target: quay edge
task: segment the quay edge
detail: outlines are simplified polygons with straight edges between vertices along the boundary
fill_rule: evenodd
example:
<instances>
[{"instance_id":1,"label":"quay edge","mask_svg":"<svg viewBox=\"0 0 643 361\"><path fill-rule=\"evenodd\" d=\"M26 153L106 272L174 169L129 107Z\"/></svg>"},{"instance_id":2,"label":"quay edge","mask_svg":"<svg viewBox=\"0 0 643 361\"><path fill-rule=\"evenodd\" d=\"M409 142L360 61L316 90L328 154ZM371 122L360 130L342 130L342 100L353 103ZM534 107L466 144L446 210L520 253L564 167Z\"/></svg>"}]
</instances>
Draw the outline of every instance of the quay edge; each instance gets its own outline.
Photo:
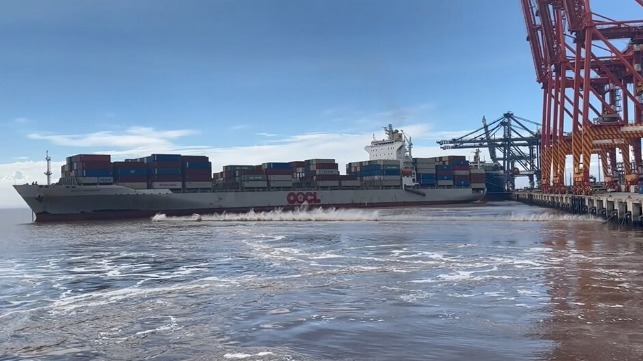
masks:
<instances>
[{"instance_id":1,"label":"quay edge","mask_svg":"<svg viewBox=\"0 0 643 361\"><path fill-rule=\"evenodd\" d=\"M553 208L574 214L588 214L596 216L615 223L643 226L643 194L622 192L603 193L592 195L548 194L533 192L513 192L511 199L525 204L543 207Z\"/></svg>"}]
</instances>

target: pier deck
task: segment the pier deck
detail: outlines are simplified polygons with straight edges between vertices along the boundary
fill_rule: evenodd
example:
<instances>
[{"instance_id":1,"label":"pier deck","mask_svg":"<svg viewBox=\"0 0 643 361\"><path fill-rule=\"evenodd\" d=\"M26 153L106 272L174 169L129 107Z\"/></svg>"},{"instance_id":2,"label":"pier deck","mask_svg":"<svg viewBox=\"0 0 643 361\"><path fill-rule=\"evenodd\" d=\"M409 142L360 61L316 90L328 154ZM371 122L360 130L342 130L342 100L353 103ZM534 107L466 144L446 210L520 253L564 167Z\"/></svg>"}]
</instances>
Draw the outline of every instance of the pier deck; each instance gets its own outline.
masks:
<instances>
[{"instance_id":1,"label":"pier deck","mask_svg":"<svg viewBox=\"0 0 643 361\"><path fill-rule=\"evenodd\" d=\"M560 209L571 213L580 214L590 214L600 216L608 220L623 223L629 223L643 225L643 194L623 192L614 192L602 193L588 196L565 194L546 194L535 192L516 192L512 194L512 199L523 203L540 206Z\"/></svg>"}]
</instances>

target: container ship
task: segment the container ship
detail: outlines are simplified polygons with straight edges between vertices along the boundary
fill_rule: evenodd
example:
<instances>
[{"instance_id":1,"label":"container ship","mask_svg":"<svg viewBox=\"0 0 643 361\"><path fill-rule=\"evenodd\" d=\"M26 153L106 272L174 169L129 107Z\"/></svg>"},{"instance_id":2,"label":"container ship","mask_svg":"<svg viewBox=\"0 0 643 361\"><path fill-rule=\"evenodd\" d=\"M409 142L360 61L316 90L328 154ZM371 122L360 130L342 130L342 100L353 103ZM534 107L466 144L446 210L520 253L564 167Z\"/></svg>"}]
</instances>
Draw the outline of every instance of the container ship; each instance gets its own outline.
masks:
<instances>
[{"instance_id":1,"label":"container ship","mask_svg":"<svg viewBox=\"0 0 643 361\"><path fill-rule=\"evenodd\" d=\"M375 139L364 148L369 154L369 160L347 163L345 174L340 174L338 163L333 159L310 159L298 161L264 163L259 165L225 165L220 172L212 173L212 164L207 156L171 154L154 154L140 158L113 161L108 154L79 154L68 157L62 167L60 180L52 185L49 179L51 174L48 156L47 185L30 184L13 186L35 214L35 222L140 218L163 214L170 216L232 212L292 210L310 207L343 208L391 207L465 203L481 200L485 193L485 170L472 168L464 156L449 156L426 158L416 158L411 155L412 143L405 134L389 125L385 130L387 138L379 140Z\"/></svg>"}]
</instances>

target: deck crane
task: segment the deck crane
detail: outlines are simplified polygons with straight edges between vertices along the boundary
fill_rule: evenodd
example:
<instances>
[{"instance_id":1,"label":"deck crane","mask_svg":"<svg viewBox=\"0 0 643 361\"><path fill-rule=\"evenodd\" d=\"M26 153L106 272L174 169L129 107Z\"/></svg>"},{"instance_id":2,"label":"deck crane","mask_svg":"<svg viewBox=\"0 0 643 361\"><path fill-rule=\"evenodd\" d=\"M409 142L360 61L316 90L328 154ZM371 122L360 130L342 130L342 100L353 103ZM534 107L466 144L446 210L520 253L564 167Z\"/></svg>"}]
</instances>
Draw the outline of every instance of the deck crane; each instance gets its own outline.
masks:
<instances>
[{"instance_id":1,"label":"deck crane","mask_svg":"<svg viewBox=\"0 0 643 361\"><path fill-rule=\"evenodd\" d=\"M483 126L458 138L447 140L441 140L437 142L442 149L472 149L487 148L492 162L501 167L505 177L505 191L515 190L515 177L527 175L531 189L540 184L540 170L539 159L541 134L538 123L519 117L510 112L505 112L503 116L489 123L484 116L482 120ZM535 127L528 127L529 123Z\"/></svg>"}]
</instances>

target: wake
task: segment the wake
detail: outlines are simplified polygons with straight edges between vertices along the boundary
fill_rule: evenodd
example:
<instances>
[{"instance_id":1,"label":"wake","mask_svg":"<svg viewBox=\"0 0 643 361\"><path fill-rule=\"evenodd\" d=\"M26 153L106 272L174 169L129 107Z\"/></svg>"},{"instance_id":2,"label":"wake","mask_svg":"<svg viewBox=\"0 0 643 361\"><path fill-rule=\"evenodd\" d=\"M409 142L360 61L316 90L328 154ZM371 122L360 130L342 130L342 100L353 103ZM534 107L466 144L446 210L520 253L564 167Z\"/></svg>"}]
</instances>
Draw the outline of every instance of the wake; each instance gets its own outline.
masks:
<instances>
[{"instance_id":1,"label":"wake","mask_svg":"<svg viewBox=\"0 0 643 361\"><path fill-rule=\"evenodd\" d=\"M246 213L227 213L203 215L195 214L190 216L180 217L167 216L164 214L158 214L151 218L155 222L166 221L195 221L199 222L210 221L269 221L273 222L286 221L376 221L380 219L379 212L376 210L367 211L350 209L330 209L315 208L317 209L287 211L279 210L275 210L267 212L260 212L250 211Z\"/></svg>"},{"instance_id":2,"label":"wake","mask_svg":"<svg viewBox=\"0 0 643 361\"><path fill-rule=\"evenodd\" d=\"M587 215L574 215L561 213L517 214L476 215L471 212L462 213L454 212L436 215L430 213L438 213L429 209L423 209L419 212L408 214L395 214L390 211L372 210L321 208L287 211L279 209L267 212L227 213L202 215L196 214L189 216L168 216L164 214L157 214L150 219L154 222L214 222L247 221L256 222L260 221L271 222L339 222L343 221L348 222L366 221L393 222L499 222L559 222L564 221L587 222L603 222L603 218Z\"/></svg>"}]
</instances>

